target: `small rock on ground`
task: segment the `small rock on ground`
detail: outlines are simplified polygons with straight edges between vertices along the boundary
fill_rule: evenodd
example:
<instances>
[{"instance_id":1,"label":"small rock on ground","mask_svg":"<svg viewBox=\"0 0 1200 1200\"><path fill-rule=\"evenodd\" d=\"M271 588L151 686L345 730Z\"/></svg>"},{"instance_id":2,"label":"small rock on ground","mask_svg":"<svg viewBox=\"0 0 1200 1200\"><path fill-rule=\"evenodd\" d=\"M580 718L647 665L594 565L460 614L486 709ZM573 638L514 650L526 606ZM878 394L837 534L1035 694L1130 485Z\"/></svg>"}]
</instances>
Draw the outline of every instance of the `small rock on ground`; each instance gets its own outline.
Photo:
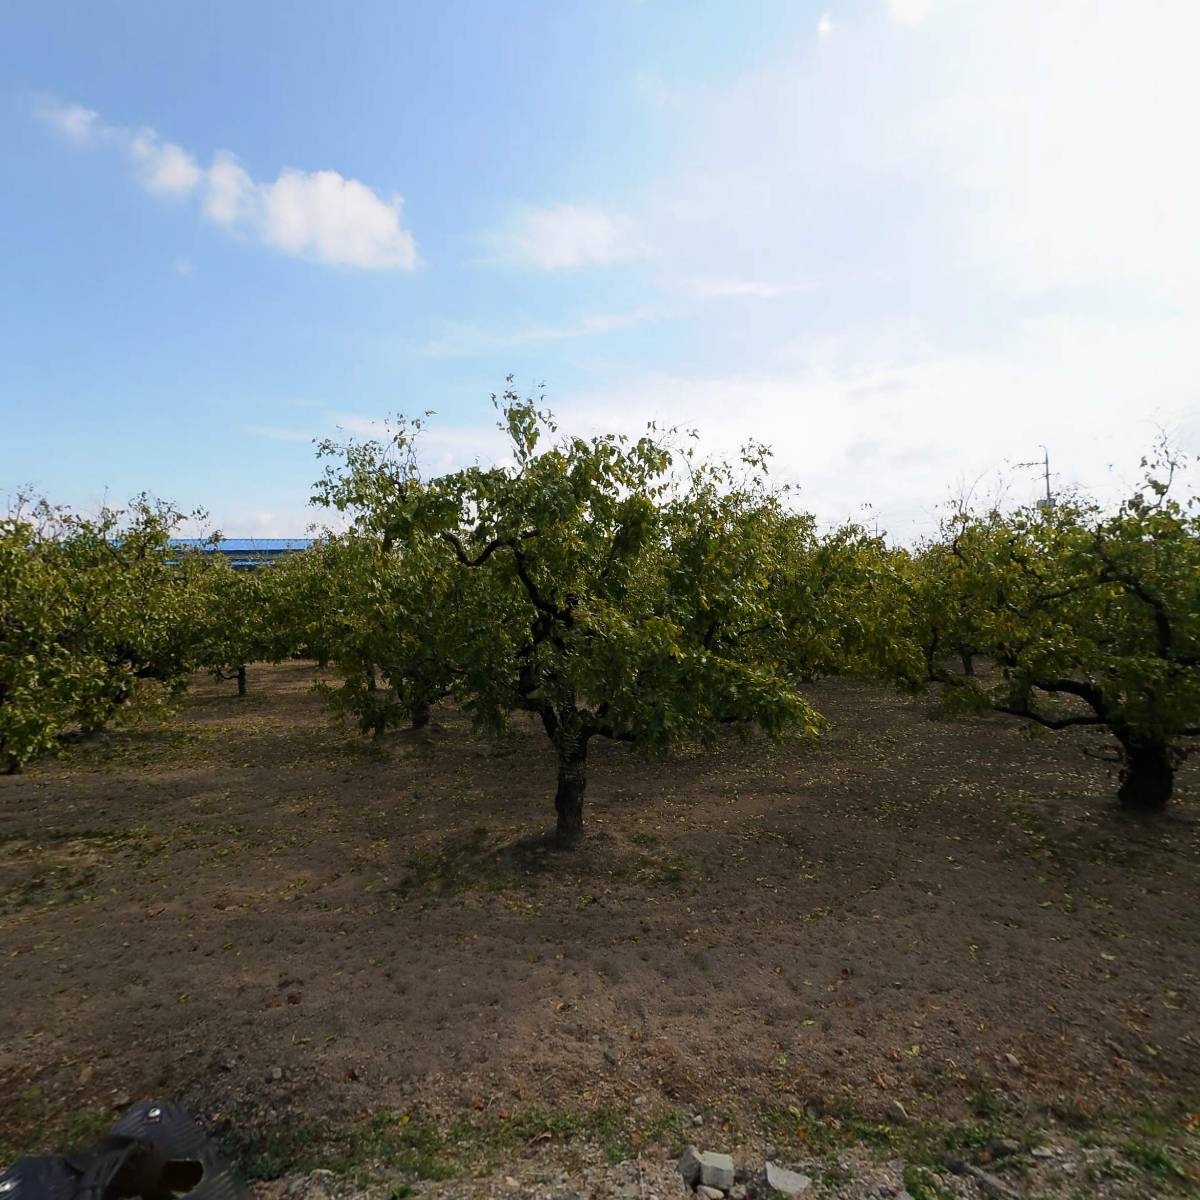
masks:
<instances>
[{"instance_id":1,"label":"small rock on ground","mask_svg":"<svg viewBox=\"0 0 1200 1200\"><path fill-rule=\"evenodd\" d=\"M707 1186L726 1191L734 1185L735 1175L733 1160L728 1154L713 1152L700 1153L701 1172L700 1181Z\"/></svg>"},{"instance_id":2,"label":"small rock on ground","mask_svg":"<svg viewBox=\"0 0 1200 1200\"><path fill-rule=\"evenodd\" d=\"M812 1179L808 1176L782 1167L768 1161L766 1165L766 1179L769 1186L774 1190L789 1196L799 1195L806 1191L811 1185Z\"/></svg>"},{"instance_id":3,"label":"small rock on ground","mask_svg":"<svg viewBox=\"0 0 1200 1200\"><path fill-rule=\"evenodd\" d=\"M687 1146L683 1152L678 1163L677 1170L683 1181L689 1187L694 1187L700 1182L702 1171L702 1160L698 1149L694 1146Z\"/></svg>"}]
</instances>

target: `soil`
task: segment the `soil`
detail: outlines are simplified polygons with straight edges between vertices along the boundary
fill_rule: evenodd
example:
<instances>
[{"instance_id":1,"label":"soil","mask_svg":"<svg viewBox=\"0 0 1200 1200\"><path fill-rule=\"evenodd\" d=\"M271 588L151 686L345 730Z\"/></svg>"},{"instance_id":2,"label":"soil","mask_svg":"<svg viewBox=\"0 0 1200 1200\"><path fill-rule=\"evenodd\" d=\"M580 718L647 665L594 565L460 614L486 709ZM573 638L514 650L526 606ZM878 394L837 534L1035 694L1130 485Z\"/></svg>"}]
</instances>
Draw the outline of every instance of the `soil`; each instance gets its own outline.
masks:
<instances>
[{"instance_id":1,"label":"soil","mask_svg":"<svg viewBox=\"0 0 1200 1200\"><path fill-rule=\"evenodd\" d=\"M245 700L229 684L197 679L176 716L117 731L0 783L0 1126L24 1129L23 1104L108 1105L143 1095L187 1097L210 1113L248 1105L331 1123L379 1108L502 1113L523 1105L715 1108L732 1104L881 1115L893 1099L921 1119L957 1119L981 1093L1095 1113L1137 1106L1173 1108L1200 1095L1200 772L1186 764L1168 814L1138 821L1117 811L1113 768L1082 753L1104 744L1096 733L1029 734L1006 717L945 721L928 716L933 697L904 698L863 680L831 680L805 689L831 726L820 742L774 745L729 734L714 751L650 760L620 745L593 742L582 849L556 853L537 837L553 824L554 764L541 728L520 721L501 745L474 735L461 713L435 709L433 726L366 742L333 720L313 691L313 664L251 667Z\"/></svg>"}]
</instances>

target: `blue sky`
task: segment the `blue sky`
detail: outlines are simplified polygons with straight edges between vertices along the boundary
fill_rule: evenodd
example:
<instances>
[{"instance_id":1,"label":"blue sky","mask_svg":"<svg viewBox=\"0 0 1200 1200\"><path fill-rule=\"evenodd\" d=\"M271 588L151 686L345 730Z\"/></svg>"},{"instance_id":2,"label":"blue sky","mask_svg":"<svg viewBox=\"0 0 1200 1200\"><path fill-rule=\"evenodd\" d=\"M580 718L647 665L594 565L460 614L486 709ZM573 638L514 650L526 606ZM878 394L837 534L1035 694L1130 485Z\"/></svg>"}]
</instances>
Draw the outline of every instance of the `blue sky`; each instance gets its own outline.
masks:
<instances>
[{"instance_id":1,"label":"blue sky","mask_svg":"<svg viewBox=\"0 0 1200 1200\"><path fill-rule=\"evenodd\" d=\"M228 535L298 534L317 515L304 507L318 469L310 439L343 430L368 435L386 413L436 410L425 454L431 470L502 453L487 398L511 371L522 386L545 382L547 400L569 432L636 431L649 419L698 427L707 448L726 453L750 436L773 444L777 471L825 521L865 515L903 540L932 530L940 503L965 488L1032 498L1037 476L1015 466L1049 448L1057 477L1107 495L1130 477L1161 426L1187 451L1200 451L1200 166L1192 149L1200 89L1191 59L1200 25L1192 0L886 0L494 3L74 4L9 0L0 14L0 123L5 143L0 225L0 494L31 484L54 500L86 508L147 490L208 511Z\"/></svg>"}]
</instances>

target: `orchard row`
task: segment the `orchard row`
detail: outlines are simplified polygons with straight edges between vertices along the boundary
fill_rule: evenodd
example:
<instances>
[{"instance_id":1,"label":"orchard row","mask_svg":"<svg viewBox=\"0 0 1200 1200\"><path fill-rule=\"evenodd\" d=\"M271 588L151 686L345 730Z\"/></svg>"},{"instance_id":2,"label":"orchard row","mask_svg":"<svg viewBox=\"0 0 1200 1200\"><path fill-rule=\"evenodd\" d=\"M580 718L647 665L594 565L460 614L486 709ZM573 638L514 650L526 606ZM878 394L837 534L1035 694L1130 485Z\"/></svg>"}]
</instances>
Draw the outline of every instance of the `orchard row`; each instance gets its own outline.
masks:
<instances>
[{"instance_id":1,"label":"orchard row","mask_svg":"<svg viewBox=\"0 0 1200 1200\"><path fill-rule=\"evenodd\" d=\"M400 421L385 440L319 447L327 465L314 499L340 515L343 531L255 572L234 570L220 555L171 546L183 514L147 498L91 519L36 501L19 505L0 525L0 767L13 771L71 738L95 732L150 690L178 692L197 669L232 677L248 662L307 656L336 666L338 683L325 687L330 704L368 733L427 720L432 705L452 701L484 730L500 733L516 711L534 713L558 757L557 839L569 847L582 836L588 745L594 737L616 738L661 751L685 741L711 741L726 724L774 737L819 735L823 720L803 694L804 682L841 672L876 676L908 689L938 686L949 708L999 711L1054 729L1090 725L1106 736L1119 769L1119 800L1133 809L1161 810L1172 795L1175 770L1200 728L1200 517L1173 495L1176 463L1167 453L1148 465L1144 485L1115 510L1068 498L1051 509L954 513L937 537L910 551L852 524L825 533L770 482L766 450L752 446L734 463L701 460L676 436L558 438L551 416L510 391L496 403L512 447L508 465L425 476L418 465L422 421Z\"/></svg>"}]
</instances>

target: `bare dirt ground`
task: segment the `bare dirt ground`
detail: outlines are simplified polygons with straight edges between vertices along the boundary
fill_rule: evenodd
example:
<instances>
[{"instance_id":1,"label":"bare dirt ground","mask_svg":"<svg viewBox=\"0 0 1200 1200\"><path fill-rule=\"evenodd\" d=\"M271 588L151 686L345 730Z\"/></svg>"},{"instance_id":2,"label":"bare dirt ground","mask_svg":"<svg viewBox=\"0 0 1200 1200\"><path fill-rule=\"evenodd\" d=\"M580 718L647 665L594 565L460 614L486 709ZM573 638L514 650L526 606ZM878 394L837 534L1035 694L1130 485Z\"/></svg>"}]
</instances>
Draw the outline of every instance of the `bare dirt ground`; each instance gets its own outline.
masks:
<instances>
[{"instance_id":1,"label":"bare dirt ground","mask_svg":"<svg viewBox=\"0 0 1200 1200\"><path fill-rule=\"evenodd\" d=\"M8 1152L46 1146L78 1118L145 1095L183 1098L216 1122L262 1176L301 1165L304 1133L287 1138L262 1131L360 1128L367 1115L405 1114L399 1143L384 1131L363 1153L402 1148L422 1176L436 1152L486 1136L512 1153L570 1138L611 1140L622 1156L652 1142L677 1143L699 1114L709 1141L817 1144L829 1127L894 1148L915 1130L1098 1129L1123 1120L1117 1195L1149 1195L1194 1184L1200 1089L1200 771L1185 766L1178 801L1164 819L1138 824L1115 811L1111 769L1081 753L1097 735L1027 735L1007 719L931 721L931 696L907 700L868 682L834 680L807 689L831 727L820 743L775 746L730 736L717 751L661 761L593 742L584 850L564 857L530 841L552 823L553 764L541 731L521 723L503 746L475 737L459 714L443 710L430 734L396 733L370 745L335 723L312 692L313 666L252 667L249 698L199 679L175 717L120 731L0 783L0 1143ZM909 1120L887 1123L887 1104L899 1100Z\"/></svg>"}]
</instances>

